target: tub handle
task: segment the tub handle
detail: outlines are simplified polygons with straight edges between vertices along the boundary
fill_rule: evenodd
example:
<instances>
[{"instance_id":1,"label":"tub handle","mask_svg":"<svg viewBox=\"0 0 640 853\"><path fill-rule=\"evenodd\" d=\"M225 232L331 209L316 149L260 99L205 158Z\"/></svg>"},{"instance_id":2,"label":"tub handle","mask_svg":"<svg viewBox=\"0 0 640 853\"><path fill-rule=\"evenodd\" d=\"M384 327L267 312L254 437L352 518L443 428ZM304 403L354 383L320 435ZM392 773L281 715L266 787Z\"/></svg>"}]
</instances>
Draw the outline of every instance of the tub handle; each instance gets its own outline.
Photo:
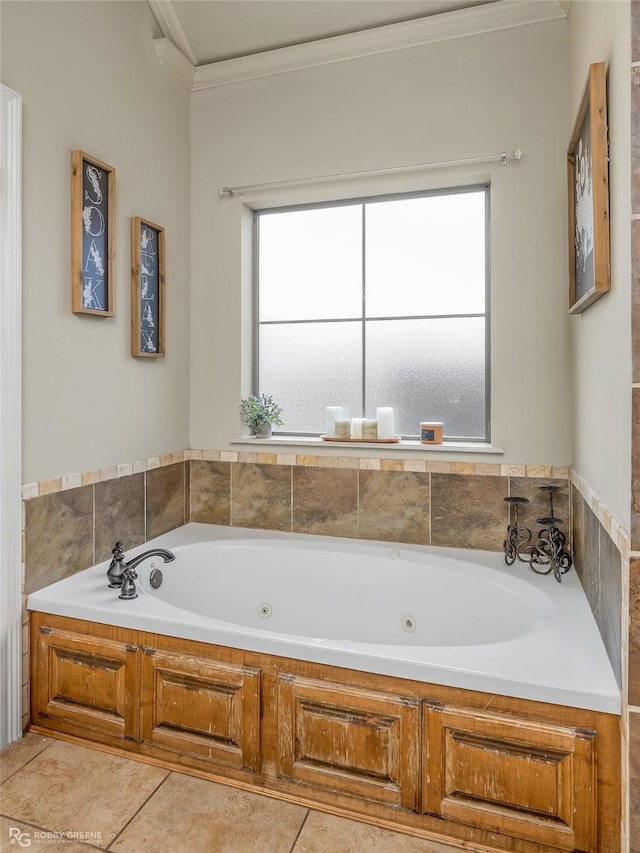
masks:
<instances>
[{"instance_id":1,"label":"tub handle","mask_svg":"<svg viewBox=\"0 0 640 853\"><path fill-rule=\"evenodd\" d=\"M123 583L124 561L125 553L123 549L123 542L117 541L112 551L112 559L109 567L107 571L107 576L110 588L120 588Z\"/></svg>"},{"instance_id":2,"label":"tub handle","mask_svg":"<svg viewBox=\"0 0 640 853\"><path fill-rule=\"evenodd\" d=\"M123 581L121 591L118 597L125 600L131 600L137 598L138 594L136 590L135 581L138 577L138 575L134 567L128 565L124 568L123 575Z\"/></svg>"}]
</instances>

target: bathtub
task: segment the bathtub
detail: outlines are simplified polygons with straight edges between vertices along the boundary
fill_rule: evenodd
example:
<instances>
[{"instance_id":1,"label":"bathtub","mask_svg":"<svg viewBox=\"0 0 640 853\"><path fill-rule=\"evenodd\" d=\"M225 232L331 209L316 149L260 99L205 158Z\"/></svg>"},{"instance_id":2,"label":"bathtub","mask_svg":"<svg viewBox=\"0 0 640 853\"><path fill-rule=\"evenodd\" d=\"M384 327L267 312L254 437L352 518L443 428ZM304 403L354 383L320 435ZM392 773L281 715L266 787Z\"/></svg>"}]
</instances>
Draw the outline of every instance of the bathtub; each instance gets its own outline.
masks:
<instances>
[{"instance_id":1,"label":"bathtub","mask_svg":"<svg viewBox=\"0 0 640 853\"><path fill-rule=\"evenodd\" d=\"M149 558L138 567L137 600L119 600L117 590L107 588L107 561L29 595L27 607L31 610L379 674L617 714L620 710L620 692L595 622L575 571L568 572L560 585L550 576L536 576L523 563L506 568L500 553L416 546L234 528L191 523L127 553L127 559L153 547L170 548L177 559L166 565L161 558ZM159 569L162 573L162 584L155 590L149 579Z\"/></svg>"}]
</instances>

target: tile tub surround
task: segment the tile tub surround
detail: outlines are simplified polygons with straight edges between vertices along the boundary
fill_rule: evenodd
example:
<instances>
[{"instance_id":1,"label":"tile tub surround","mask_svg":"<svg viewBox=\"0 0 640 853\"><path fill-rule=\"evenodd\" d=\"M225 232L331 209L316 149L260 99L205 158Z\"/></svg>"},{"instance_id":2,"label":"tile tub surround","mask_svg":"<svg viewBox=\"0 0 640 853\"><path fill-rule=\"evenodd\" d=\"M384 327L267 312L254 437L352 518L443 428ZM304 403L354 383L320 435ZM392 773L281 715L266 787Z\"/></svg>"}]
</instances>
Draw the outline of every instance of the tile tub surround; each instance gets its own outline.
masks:
<instances>
[{"instance_id":1,"label":"tile tub surround","mask_svg":"<svg viewBox=\"0 0 640 853\"><path fill-rule=\"evenodd\" d=\"M640 385L636 385L632 390L632 498L631 527L631 548L635 551L640 551ZM635 314L640 314L637 310Z\"/></svg>"},{"instance_id":2,"label":"tile tub surround","mask_svg":"<svg viewBox=\"0 0 640 853\"><path fill-rule=\"evenodd\" d=\"M640 557L634 557L630 560L629 571L629 646L628 655L629 659L628 668L629 675L628 692L629 704L640 707Z\"/></svg>"},{"instance_id":3,"label":"tile tub surround","mask_svg":"<svg viewBox=\"0 0 640 853\"><path fill-rule=\"evenodd\" d=\"M347 457L322 457L252 453L192 451L190 465L191 521L367 539L397 541L412 544L433 544L501 551L509 515L503 498L510 492L530 496L532 500L532 518L548 513L543 499L536 497L536 486L549 483L565 487L558 504L569 524L567 469L558 469L565 477L548 478L551 466L535 466L536 476L526 477L526 466L506 466L504 475L494 473L501 466L446 463L427 463L414 460L393 460ZM427 471L430 464L438 467L438 471ZM463 465L466 473L456 473Z\"/></svg>"},{"instance_id":4,"label":"tile tub surround","mask_svg":"<svg viewBox=\"0 0 640 853\"><path fill-rule=\"evenodd\" d=\"M503 500L509 493L509 478L496 476L478 477L471 474L431 474L431 544L496 551L502 550L502 544L505 538L508 519L508 507Z\"/></svg>"},{"instance_id":5,"label":"tile tub surround","mask_svg":"<svg viewBox=\"0 0 640 853\"><path fill-rule=\"evenodd\" d=\"M285 531L291 529L291 467L287 465L279 466L239 462L233 464L231 470L232 498L230 507L231 526Z\"/></svg>"},{"instance_id":6,"label":"tile tub surround","mask_svg":"<svg viewBox=\"0 0 640 853\"><path fill-rule=\"evenodd\" d=\"M418 472L361 470L359 474L359 528L361 537L373 540L390 540L402 543L427 544L430 540L430 492L429 475Z\"/></svg>"},{"instance_id":7,"label":"tile tub surround","mask_svg":"<svg viewBox=\"0 0 640 853\"><path fill-rule=\"evenodd\" d=\"M160 535L184 524L185 520L186 505L185 496L187 480L185 463L172 463L172 464L146 472L146 530L145 541Z\"/></svg>"},{"instance_id":8,"label":"tile tub surround","mask_svg":"<svg viewBox=\"0 0 640 853\"><path fill-rule=\"evenodd\" d=\"M188 521L404 542L501 551L508 520L508 509L503 499L509 494L528 497L532 502L520 511L520 522L536 530L535 518L548 514L547 497L537 490L540 485L551 484L565 487L554 499L554 507L569 533L571 515L578 535L574 547L580 564L599 567L600 534L605 534L623 555L628 554L628 536L573 471L570 497L568 469L548 466L506 465L356 457L335 457L253 452L190 450L23 486L24 522L25 587L28 592L108 557L115 533L129 549ZM601 605L598 571L582 571L581 578L597 616Z\"/></svg>"},{"instance_id":9,"label":"tile tub surround","mask_svg":"<svg viewBox=\"0 0 640 853\"><path fill-rule=\"evenodd\" d=\"M119 478L95 484L94 489L95 534L94 532L95 561L99 562L109 558L114 545L113 536L115 530L125 549L135 548L146 540L145 509L145 474L139 473L134 475Z\"/></svg>"},{"instance_id":10,"label":"tile tub surround","mask_svg":"<svg viewBox=\"0 0 640 853\"><path fill-rule=\"evenodd\" d=\"M573 548L574 564L596 620L618 682L622 686L622 587L624 572L623 556L579 491L572 485L571 498L573 514Z\"/></svg>"},{"instance_id":11,"label":"tile tub surround","mask_svg":"<svg viewBox=\"0 0 640 853\"><path fill-rule=\"evenodd\" d=\"M293 489L292 504L292 527L295 532L358 538L358 489L359 471L354 469L335 469L300 466L294 466L292 472ZM389 473L388 477L394 477L394 473Z\"/></svg>"},{"instance_id":12,"label":"tile tub surround","mask_svg":"<svg viewBox=\"0 0 640 853\"><path fill-rule=\"evenodd\" d=\"M45 494L28 502L25 507L25 564L27 568L25 575L25 590L27 594L47 584L92 565L94 561L94 486L83 486L61 492Z\"/></svg>"},{"instance_id":13,"label":"tile tub surround","mask_svg":"<svg viewBox=\"0 0 640 853\"><path fill-rule=\"evenodd\" d=\"M128 473L132 466L120 466L123 470L122 476L72 488L38 495L24 502L24 589L27 594L46 585L108 558L116 540L121 540L127 550L185 523L186 464L183 460L135 474Z\"/></svg>"},{"instance_id":14,"label":"tile tub surround","mask_svg":"<svg viewBox=\"0 0 640 853\"><path fill-rule=\"evenodd\" d=\"M629 710L629 810L630 814L629 823L630 853L640 853L640 709Z\"/></svg>"}]
</instances>

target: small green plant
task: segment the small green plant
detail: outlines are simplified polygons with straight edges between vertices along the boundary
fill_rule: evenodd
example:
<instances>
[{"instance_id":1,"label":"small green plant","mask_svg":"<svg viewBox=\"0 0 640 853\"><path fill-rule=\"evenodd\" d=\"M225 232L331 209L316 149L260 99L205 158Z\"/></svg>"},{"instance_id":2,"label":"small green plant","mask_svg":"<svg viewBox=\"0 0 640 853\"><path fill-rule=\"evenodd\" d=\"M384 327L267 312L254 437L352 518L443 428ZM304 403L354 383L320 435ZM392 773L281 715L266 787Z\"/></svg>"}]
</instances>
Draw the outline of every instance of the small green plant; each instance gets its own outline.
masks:
<instances>
[{"instance_id":1,"label":"small green plant","mask_svg":"<svg viewBox=\"0 0 640 853\"><path fill-rule=\"evenodd\" d=\"M243 421L247 424L252 435L260 435L270 432L271 425L282 426L285 422L279 417L283 410L274 401L271 395L261 394L260 396L252 395L245 399L241 400L240 409Z\"/></svg>"}]
</instances>

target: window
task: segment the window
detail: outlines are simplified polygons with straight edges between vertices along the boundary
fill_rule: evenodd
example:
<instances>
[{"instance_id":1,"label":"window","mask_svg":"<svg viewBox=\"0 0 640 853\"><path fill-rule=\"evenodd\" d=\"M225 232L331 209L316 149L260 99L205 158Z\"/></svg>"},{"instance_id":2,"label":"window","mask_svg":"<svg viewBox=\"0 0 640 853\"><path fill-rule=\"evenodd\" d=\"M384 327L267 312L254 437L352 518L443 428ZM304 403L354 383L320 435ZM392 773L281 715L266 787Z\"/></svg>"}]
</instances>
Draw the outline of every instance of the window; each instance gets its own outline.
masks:
<instances>
[{"instance_id":1,"label":"window","mask_svg":"<svg viewBox=\"0 0 640 853\"><path fill-rule=\"evenodd\" d=\"M343 405L346 417L374 417L378 405L394 408L396 432L408 438L417 437L421 420L443 421L447 440L489 441L488 185L426 193L369 198L329 204L263 210L255 213L256 261L254 391L272 394L284 410L285 433L318 435L324 431L325 406Z\"/></svg>"}]
</instances>

